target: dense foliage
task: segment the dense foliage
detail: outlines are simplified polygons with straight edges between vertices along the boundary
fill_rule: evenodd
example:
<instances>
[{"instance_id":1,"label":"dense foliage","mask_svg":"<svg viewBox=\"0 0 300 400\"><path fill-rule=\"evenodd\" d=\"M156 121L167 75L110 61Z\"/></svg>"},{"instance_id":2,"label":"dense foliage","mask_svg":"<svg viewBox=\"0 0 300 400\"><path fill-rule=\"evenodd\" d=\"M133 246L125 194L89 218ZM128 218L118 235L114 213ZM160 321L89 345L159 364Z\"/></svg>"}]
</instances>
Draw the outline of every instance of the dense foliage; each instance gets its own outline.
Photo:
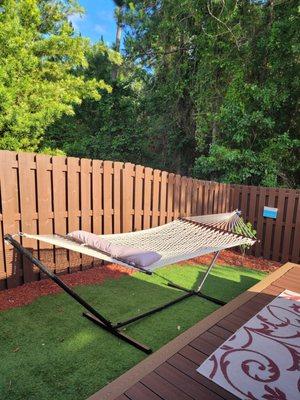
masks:
<instances>
[{"instance_id":1,"label":"dense foliage","mask_svg":"<svg viewBox=\"0 0 300 400\"><path fill-rule=\"evenodd\" d=\"M81 103L84 98L100 99L99 91L103 89L110 90L109 86L94 77L86 78L83 72L87 67L87 62L85 52L88 45L88 40L74 35L74 31L68 20L68 15L81 10L71 1L26 0L5 0L1 2L0 19L0 149L33 151L37 150L46 128L55 122L63 115L69 115L74 113L73 106Z\"/></svg>"},{"instance_id":2,"label":"dense foliage","mask_svg":"<svg viewBox=\"0 0 300 400\"><path fill-rule=\"evenodd\" d=\"M297 106L299 82L299 33L298 2L292 0L287 2L272 1L264 2L229 0L223 1L185 0L178 2L171 0L151 2L140 0L128 9L127 18L130 27L126 39L128 56L150 69L152 73L147 86L147 96L149 100L148 117L152 119L150 125L159 148L164 148L166 167L188 173L192 170L200 178L216 179L221 181L275 186L280 184L294 186L299 168L296 151L299 146L299 118L297 114Z\"/></svg>"},{"instance_id":3,"label":"dense foliage","mask_svg":"<svg viewBox=\"0 0 300 400\"><path fill-rule=\"evenodd\" d=\"M3 0L0 11L0 148L19 150L62 152L68 155L128 161L203 178L228 182L272 186L299 187L299 116L298 112L299 86L299 14L297 1L199 0L115 1L117 26L116 43L110 50L102 40L94 44L78 35L69 21L69 16L82 10L72 0ZM118 53L122 29L124 33L124 46L122 56Z\"/></svg>"}]
</instances>

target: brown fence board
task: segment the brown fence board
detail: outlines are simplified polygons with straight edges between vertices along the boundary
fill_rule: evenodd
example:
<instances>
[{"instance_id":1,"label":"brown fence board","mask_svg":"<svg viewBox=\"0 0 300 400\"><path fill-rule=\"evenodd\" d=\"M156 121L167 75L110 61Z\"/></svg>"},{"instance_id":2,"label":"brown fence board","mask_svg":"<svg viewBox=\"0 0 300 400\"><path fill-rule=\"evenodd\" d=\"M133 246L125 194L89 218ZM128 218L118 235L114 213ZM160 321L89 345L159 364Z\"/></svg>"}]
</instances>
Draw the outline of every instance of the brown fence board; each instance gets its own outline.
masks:
<instances>
[{"instance_id":1,"label":"brown fence board","mask_svg":"<svg viewBox=\"0 0 300 400\"><path fill-rule=\"evenodd\" d=\"M65 173L66 157L52 157L53 173L53 200L54 222L54 232L57 234L64 235L68 234L67 229L66 213L67 207L66 180L66 171ZM66 271L69 267L68 252L64 249L55 248L55 260L56 270L62 271Z\"/></svg>"},{"instance_id":2,"label":"brown fence board","mask_svg":"<svg viewBox=\"0 0 300 400\"><path fill-rule=\"evenodd\" d=\"M79 169L79 158L68 157L67 162L67 188L68 210L68 232L71 232L80 229L79 213L80 207L80 200L79 196L80 194L79 190L80 186L80 180L78 171ZM69 252L69 256L70 270L74 271L78 270L81 266L81 254L74 252Z\"/></svg>"},{"instance_id":3,"label":"brown fence board","mask_svg":"<svg viewBox=\"0 0 300 400\"><path fill-rule=\"evenodd\" d=\"M134 215L134 229L138 231L142 229L142 221L143 199L143 186L144 168L143 166L137 165L135 171L135 186L134 191L135 189L134 198L135 196L134 205L135 212Z\"/></svg>"},{"instance_id":4,"label":"brown fence board","mask_svg":"<svg viewBox=\"0 0 300 400\"><path fill-rule=\"evenodd\" d=\"M114 220L113 227L113 232L116 233L120 233L121 231L121 206L122 202L121 191L121 172L123 167L123 163L119 162L115 162L114 164L113 185L113 222Z\"/></svg>"},{"instance_id":5,"label":"brown fence board","mask_svg":"<svg viewBox=\"0 0 300 400\"><path fill-rule=\"evenodd\" d=\"M181 177L178 175L175 176L174 191L174 219L176 219L179 217L180 213L180 191Z\"/></svg>"},{"instance_id":6,"label":"brown fence board","mask_svg":"<svg viewBox=\"0 0 300 400\"><path fill-rule=\"evenodd\" d=\"M193 179L189 178L187 181L186 199L186 216L191 216L192 210L192 199L193 191L192 193L193 185Z\"/></svg>"},{"instance_id":7,"label":"brown fence board","mask_svg":"<svg viewBox=\"0 0 300 400\"><path fill-rule=\"evenodd\" d=\"M296 195L295 191L291 191L290 190L288 198L287 196L286 211L285 226L284 239L283 243L281 260L284 262L288 261L289 259L291 243L292 225L294 209L295 203Z\"/></svg>"},{"instance_id":8,"label":"brown fence board","mask_svg":"<svg viewBox=\"0 0 300 400\"><path fill-rule=\"evenodd\" d=\"M101 170L103 162L99 160L93 160L92 163L92 209L93 213L92 217L93 225L93 233L98 234L102 234L102 222L103 215L102 192L102 177L103 175L100 170Z\"/></svg>"},{"instance_id":9,"label":"brown fence board","mask_svg":"<svg viewBox=\"0 0 300 400\"><path fill-rule=\"evenodd\" d=\"M110 161L104 161L103 166L103 187L104 209L104 234L108 234L113 233L112 214L112 181L113 167L113 163Z\"/></svg>"},{"instance_id":10,"label":"brown fence board","mask_svg":"<svg viewBox=\"0 0 300 400\"><path fill-rule=\"evenodd\" d=\"M295 214L295 225L294 236L293 247L292 251L291 260L298 263L300 262L300 195L298 192L297 208Z\"/></svg>"},{"instance_id":11,"label":"brown fence board","mask_svg":"<svg viewBox=\"0 0 300 400\"><path fill-rule=\"evenodd\" d=\"M274 234L273 255L273 259L277 261L280 261L280 249L282 232L283 226L284 208L286 193L285 195L285 190L280 190L278 196L277 206L278 210L278 214L275 227Z\"/></svg>"},{"instance_id":12,"label":"brown fence board","mask_svg":"<svg viewBox=\"0 0 300 400\"><path fill-rule=\"evenodd\" d=\"M255 255L257 256L261 256L262 248L264 243L263 232L264 219L262 218L263 208L266 203L266 188L261 188L259 195L258 216L256 231L257 231L257 236L260 241L256 243L255 248Z\"/></svg>"},{"instance_id":13,"label":"brown fence board","mask_svg":"<svg viewBox=\"0 0 300 400\"><path fill-rule=\"evenodd\" d=\"M219 183L194 179L129 163L61 157L4 151L0 152L0 289L16 286L24 282L40 279L39 271L35 269L24 259L20 259L3 240L4 234L22 231L29 233L49 234L54 233L62 234L79 229L90 231L97 234L126 232L149 228L169 222L181 216L208 214L214 212L223 212L241 209L243 217L255 226L260 242L250 251L254 254L280 261L300 262L300 190L279 189ZM93 260L77 253L71 252L21 237L21 242L50 267L59 272L71 272L91 265ZM278 216L276 220L262 217L264 205L278 207Z\"/></svg>"},{"instance_id":14,"label":"brown fence board","mask_svg":"<svg viewBox=\"0 0 300 400\"><path fill-rule=\"evenodd\" d=\"M122 232L129 232L133 230L132 218L133 198L133 185L134 165L130 163L126 163L123 170L122 185L122 195L123 199L122 206Z\"/></svg>"},{"instance_id":15,"label":"brown fence board","mask_svg":"<svg viewBox=\"0 0 300 400\"><path fill-rule=\"evenodd\" d=\"M144 190L144 198L143 213L144 217L143 220L143 229L147 229L151 227L150 220L151 200L151 191L153 174L153 170L150 168L146 167L145 169Z\"/></svg>"},{"instance_id":16,"label":"brown fence board","mask_svg":"<svg viewBox=\"0 0 300 400\"><path fill-rule=\"evenodd\" d=\"M265 258L269 258L272 250L271 247L272 240L273 224L273 219L269 218L266 219L265 230L265 240L263 248L263 255ZM268 204L266 204L270 207L275 207L275 204L277 192L275 188L270 188L268 192Z\"/></svg>"},{"instance_id":17,"label":"brown fence board","mask_svg":"<svg viewBox=\"0 0 300 400\"><path fill-rule=\"evenodd\" d=\"M6 289L6 287L7 277L5 267L5 258L3 242L2 238L3 238L2 216L2 214L0 214L0 215L1 219L0 224L0 290Z\"/></svg>"},{"instance_id":18,"label":"brown fence board","mask_svg":"<svg viewBox=\"0 0 300 400\"><path fill-rule=\"evenodd\" d=\"M168 176L167 172L163 171L161 175L161 181L160 200L160 223L158 224L162 225L166 223L166 217L167 213L166 213L167 187L167 182Z\"/></svg>"},{"instance_id":19,"label":"brown fence board","mask_svg":"<svg viewBox=\"0 0 300 400\"><path fill-rule=\"evenodd\" d=\"M158 226L159 222L159 193L160 181L160 177L161 171L159 170L154 170L153 173L153 186L152 205L152 222L151 227L155 227Z\"/></svg>"},{"instance_id":20,"label":"brown fence board","mask_svg":"<svg viewBox=\"0 0 300 400\"><path fill-rule=\"evenodd\" d=\"M52 212L52 179L51 172L48 167L49 167L51 157L47 155L37 155L36 158L37 186L37 198L38 220L38 234L53 234L53 222L50 216ZM52 245L42 242L38 242L39 254L39 259L52 269L55 269L54 249Z\"/></svg>"},{"instance_id":21,"label":"brown fence board","mask_svg":"<svg viewBox=\"0 0 300 400\"><path fill-rule=\"evenodd\" d=\"M35 155L30 153L20 153L18 156L19 180L20 205L21 221L21 231L30 234L37 234L37 227L36 220L34 220L34 215L37 211L36 204L36 192L35 187L36 175L36 171L31 168L35 160ZM39 272L34 268L32 263L25 257L23 257L23 278L25 283L39 279ZM37 241L23 237L21 241L23 246L31 250L37 250ZM27 189L31 188L31 190Z\"/></svg>"},{"instance_id":22,"label":"brown fence board","mask_svg":"<svg viewBox=\"0 0 300 400\"><path fill-rule=\"evenodd\" d=\"M181 217L185 217L186 215L186 199L187 183L187 179L184 175L181 180L181 186L180 203L180 215Z\"/></svg>"},{"instance_id":23,"label":"brown fence board","mask_svg":"<svg viewBox=\"0 0 300 400\"><path fill-rule=\"evenodd\" d=\"M91 209L91 178L90 174L91 166L91 160L81 159L80 165L81 169L80 174L80 195L81 225L81 229L85 231L91 232L91 217L90 213ZM87 268L93 263L93 258L82 254L82 268Z\"/></svg>"},{"instance_id":24,"label":"brown fence board","mask_svg":"<svg viewBox=\"0 0 300 400\"><path fill-rule=\"evenodd\" d=\"M16 153L12 152L4 151L0 160L0 172L1 192L3 228L3 234L9 233L12 234L18 231L15 221L15 214L18 210L16 204L15 196L16 192L15 187L17 183L15 173L13 170L13 166L16 162ZM7 277L7 287L10 288L18 286L21 282L21 269L17 267L16 254L9 245L5 244L4 246L5 256L5 269ZM3 266L1 270L4 270Z\"/></svg>"},{"instance_id":25,"label":"brown fence board","mask_svg":"<svg viewBox=\"0 0 300 400\"><path fill-rule=\"evenodd\" d=\"M171 222L173 219L174 211L173 213L174 201L174 191L175 175L172 173L170 173L168 177L167 197L167 222Z\"/></svg>"}]
</instances>

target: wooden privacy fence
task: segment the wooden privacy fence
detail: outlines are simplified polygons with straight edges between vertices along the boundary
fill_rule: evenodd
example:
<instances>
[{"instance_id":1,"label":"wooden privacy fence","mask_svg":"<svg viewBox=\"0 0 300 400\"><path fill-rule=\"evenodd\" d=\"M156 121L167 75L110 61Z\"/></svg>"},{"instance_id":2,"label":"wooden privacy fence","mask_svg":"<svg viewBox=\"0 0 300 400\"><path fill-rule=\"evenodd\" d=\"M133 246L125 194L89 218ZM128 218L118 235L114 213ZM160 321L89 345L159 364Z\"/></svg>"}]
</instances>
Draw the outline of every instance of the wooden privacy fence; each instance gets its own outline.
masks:
<instances>
[{"instance_id":1,"label":"wooden privacy fence","mask_svg":"<svg viewBox=\"0 0 300 400\"><path fill-rule=\"evenodd\" d=\"M292 260L299 263L299 221L300 217L299 194L298 190L276 189L224 184L194 179L129 163L94 160L0 151L0 289L14 287L23 283L40 279L40 273L24 259L20 259L10 246L4 243L3 237L4 233L16 233L21 231L42 234L57 233L63 235L70 231L81 229L100 234L126 232L154 227L170 221L180 216L196 215L225 212L238 208L243 210L246 219L252 221L257 228L258 236L262 241L252 251L258 256L262 255L280 261ZM91 266L95 261L87 256L76 254L22 237L22 243L57 273L77 271ZM279 218L274 221L262 217L262 209L264 205L279 207Z\"/></svg>"}]
</instances>

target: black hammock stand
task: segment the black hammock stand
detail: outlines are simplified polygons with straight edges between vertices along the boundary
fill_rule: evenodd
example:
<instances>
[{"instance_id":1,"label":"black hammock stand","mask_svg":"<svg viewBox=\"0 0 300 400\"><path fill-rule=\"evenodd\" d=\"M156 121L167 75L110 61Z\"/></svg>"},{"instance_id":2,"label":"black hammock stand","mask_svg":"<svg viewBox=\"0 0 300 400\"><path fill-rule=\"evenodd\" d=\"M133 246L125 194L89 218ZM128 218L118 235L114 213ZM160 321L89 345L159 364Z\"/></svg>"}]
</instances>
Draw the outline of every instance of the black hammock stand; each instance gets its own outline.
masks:
<instances>
[{"instance_id":1,"label":"black hammock stand","mask_svg":"<svg viewBox=\"0 0 300 400\"><path fill-rule=\"evenodd\" d=\"M165 309L190 297L197 296L220 305L226 304L222 301L206 295L201 292L203 285L215 263L220 251L216 252L212 260L198 286L197 290L191 290L178 285L169 281L168 286L184 291L185 293L177 298L160 306L153 308L146 312L137 315L121 322L113 323L108 319L106 318L80 296L70 287L65 283L38 259L32 255L30 251L25 248L9 234L4 236L4 240L12 245L18 252L29 260L77 302L87 310L82 315L101 328L109 332L113 335L147 354L153 353L152 352L151 348L125 334L121 328L127 325ZM148 271L142 271L141 267L140 271L150 275L153 273Z\"/></svg>"}]
</instances>

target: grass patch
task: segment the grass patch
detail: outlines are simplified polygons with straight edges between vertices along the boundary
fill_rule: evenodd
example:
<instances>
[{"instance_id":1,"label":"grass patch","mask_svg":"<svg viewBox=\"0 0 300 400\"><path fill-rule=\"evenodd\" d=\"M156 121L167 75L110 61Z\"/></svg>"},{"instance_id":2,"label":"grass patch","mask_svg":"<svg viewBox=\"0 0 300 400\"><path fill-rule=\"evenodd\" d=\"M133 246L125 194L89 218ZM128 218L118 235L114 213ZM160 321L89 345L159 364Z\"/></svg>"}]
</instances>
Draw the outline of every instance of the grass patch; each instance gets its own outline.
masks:
<instances>
[{"instance_id":1,"label":"grass patch","mask_svg":"<svg viewBox=\"0 0 300 400\"><path fill-rule=\"evenodd\" d=\"M146 355L105 332L81 316L82 308L64 293L40 298L30 305L0 313L0 352L1 356L0 369L0 398L18 400L30 399L47 400L83 400L100 388L120 375L147 356ZM122 320L177 297L181 292L165 286L163 276L187 287L193 287L204 271L204 267L192 266L176 266L166 267L158 271L159 276L151 277L138 273L115 280L108 280L102 285L76 287L76 291L100 310L113 321ZM219 307L201 298L192 297L170 308L127 327L127 333L156 350ZM243 268L223 267L216 266L209 277L205 289L205 293L223 300L229 301L264 277L264 273Z\"/></svg>"}]
</instances>

